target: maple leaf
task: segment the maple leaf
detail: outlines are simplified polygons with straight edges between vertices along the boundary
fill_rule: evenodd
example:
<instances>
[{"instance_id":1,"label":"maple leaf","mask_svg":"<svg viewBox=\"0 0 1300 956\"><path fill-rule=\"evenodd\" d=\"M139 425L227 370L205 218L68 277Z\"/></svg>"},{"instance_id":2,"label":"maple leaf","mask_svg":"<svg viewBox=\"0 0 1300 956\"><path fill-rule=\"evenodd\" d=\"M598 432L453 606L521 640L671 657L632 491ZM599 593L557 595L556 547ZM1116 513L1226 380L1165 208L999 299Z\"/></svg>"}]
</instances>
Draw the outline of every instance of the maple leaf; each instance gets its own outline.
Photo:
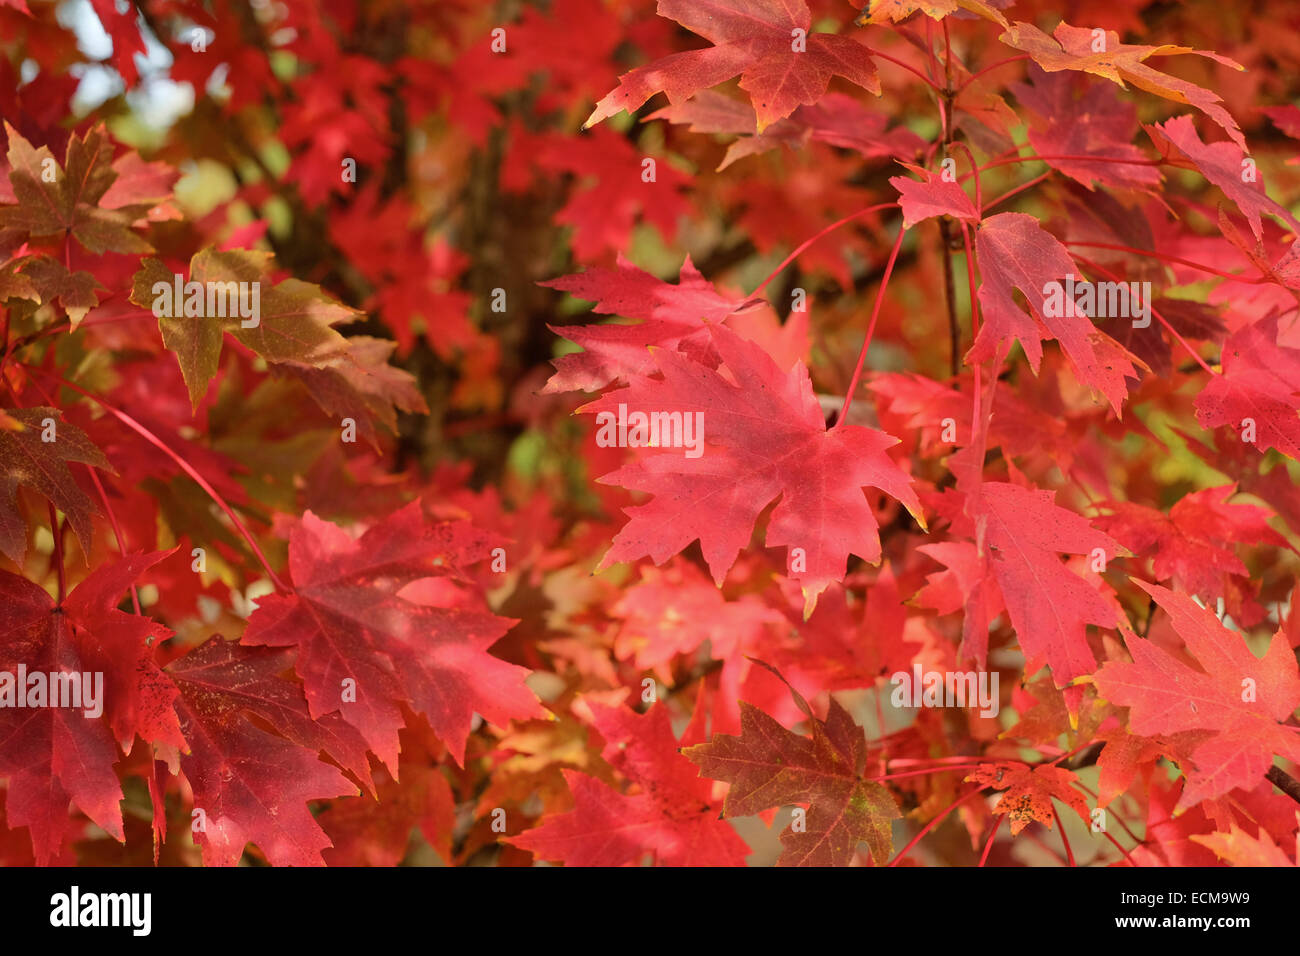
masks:
<instances>
[{"instance_id":1,"label":"maple leaf","mask_svg":"<svg viewBox=\"0 0 1300 956\"><path fill-rule=\"evenodd\" d=\"M1141 866L1215 866L1218 862L1215 855L1193 838L1197 835L1211 832L1215 829L1202 806L1194 806L1184 810L1177 809L1186 780L1182 777L1168 784L1161 773L1153 776L1150 789L1144 842L1130 852L1134 862Z\"/></svg>"},{"instance_id":2,"label":"maple leaf","mask_svg":"<svg viewBox=\"0 0 1300 956\"><path fill-rule=\"evenodd\" d=\"M1241 636L1227 629L1211 611L1196 605L1189 596L1133 579L1171 618L1172 626L1201 670L1196 669L1152 641L1129 635L1126 640L1133 662L1109 661L1095 674L1099 693L1117 704L1130 707L1129 725L1134 733L1148 736L1204 729L1215 733L1192 749L1194 768L1182 767L1189 783L1179 805L1184 807L1222 795L1236 787L1251 788L1260 782L1277 753L1294 761L1300 760L1300 741L1282 724L1300 704L1300 671L1284 632L1276 633L1263 660L1255 658Z\"/></svg>"},{"instance_id":3,"label":"maple leaf","mask_svg":"<svg viewBox=\"0 0 1300 956\"><path fill-rule=\"evenodd\" d=\"M1240 432L1242 441L1249 441L1249 430L1255 430L1253 445L1261 452L1274 448L1291 458L1300 460L1300 373L1300 350L1278 344L1278 321L1276 317L1268 317L1236 331L1225 343L1222 354L1222 372L1210 379L1195 400L1196 419L1203 428L1210 429L1227 424Z\"/></svg>"},{"instance_id":4,"label":"maple leaf","mask_svg":"<svg viewBox=\"0 0 1300 956\"><path fill-rule=\"evenodd\" d=\"M0 302L15 299L23 299L39 305L43 300L30 276L24 275L22 271L25 267L29 267L37 260L22 257L9 260L0 265Z\"/></svg>"},{"instance_id":5,"label":"maple leaf","mask_svg":"<svg viewBox=\"0 0 1300 956\"><path fill-rule=\"evenodd\" d=\"M0 572L0 671L10 677L9 698L0 709L0 774L8 777L7 818L11 826L28 826L37 862L43 866L59 853L64 839L74 825L68 814L70 801L118 841L125 839L119 802L123 793L113 766L119 757L114 736L128 752L136 734L163 742L180 743L179 726L170 705L176 694L154 663L148 642L172 633L150 619L117 611L115 606L136 577L163 555L135 555L95 569L59 604L39 586L9 572ZM40 705L14 704L15 689L21 702L30 700L33 676L57 673L77 677L65 700L51 678ZM28 679L14 687L20 667L25 669Z\"/></svg>"},{"instance_id":6,"label":"maple leaf","mask_svg":"<svg viewBox=\"0 0 1300 956\"><path fill-rule=\"evenodd\" d=\"M71 136L68 141L64 165L60 167L47 146L35 148L6 121L5 129L8 139L9 178L17 205L0 206L0 229L15 228L37 237L69 233L91 252L148 253L153 248L130 228L143 209L135 206L104 208L101 200L119 177L112 164L112 149L101 126L90 130L83 137Z\"/></svg>"},{"instance_id":7,"label":"maple leaf","mask_svg":"<svg viewBox=\"0 0 1300 956\"><path fill-rule=\"evenodd\" d=\"M780 836L784 849L777 865L848 865L861 841L867 842L874 864L883 865L892 854L891 820L901 817L894 798L883 784L863 778L867 754L866 737L847 712L832 696L825 722L814 715L805 700L791 686L790 691L797 705L808 717L812 735L810 739L795 734L751 704L741 701L741 735L715 735L711 741L683 749L685 756L699 766L701 775L730 783L723 810L724 817L753 815L769 808L808 803L805 830L788 829Z\"/></svg>"},{"instance_id":8,"label":"maple leaf","mask_svg":"<svg viewBox=\"0 0 1300 956\"><path fill-rule=\"evenodd\" d=\"M1137 125L1135 105L1118 97L1113 87L1087 82L1081 74L1048 74L1036 66L1030 66L1029 82L1012 84L1017 99L1036 117L1028 132L1029 142L1038 156L1067 158L1049 158L1044 161L1091 190L1095 181L1123 188L1155 187L1161 182L1160 170L1143 162L1147 157L1130 142ZM1091 155L1107 160L1133 160L1133 163L1102 161L1092 162L1082 158Z\"/></svg>"},{"instance_id":9,"label":"maple leaf","mask_svg":"<svg viewBox=\"0 0 1300 956\"><path fill-rule=\"evenodd\" d=\"M1104 30L1104 37L1096 37L1092 29L1072 26L1062 20L1050 37L1031 23L1015 22L999 39L1013 48L1029 54L1038 65L1046 71L1077 70L1108 79L1122 87L1128 82L1146 91L1178 103L1190 104L1203 112L1221 126L1239 147L1245 150L1245 140L1235 120L1221 105L1221 97L1211 91L1155 70L1144 62L1151 57L1187 54L1203 56L1238 70L1244 70L1243 66L1230 58L1211 52L1167 44L1154 46L1121 43L1119 33ZM1099 39L1103 48L1099 52L1093 48Z\"/></svg>"},{"instance_id":10,"label":"maple leaf","mask_svg":"<svg viewBox=\"0 0 1300 956\"><path fill-rule=\"evenodd\" d=\"M708 640L712 657L725 661L731 658L736 647L746 643L762 631L765 626L782 620L781 615L753 595L744 595L736 601L727 601L719 590L692 564L680 559L665 569L644 567L639 582L627 589L609 613L621 622L613 651L620 660L633 659L637 668L644 670L661 669L677 655L692 653Z\"/></svg>"},{"instance_id":11,"label":"maple leaf","mask_svg":"<svg viewBox=\"0 0 1300 956\"><path fill-rule=\"evenodd\" d=\"M914 158L926 145L915 133L901 125L888 130L889 118L846 94L829 92L812 105L801 106L789 116L756 133L756 114L751 104L714 91L705 90L684 102L668 106L647 116L646 121L662 118L676 124L688 124L692 132L706 133L743 134L730 145L717 171L722 171L740 159L759 154L783 144L793 149L801 149L810 141L853 150L865 158L892 157L903 159Z\"/></svg>"},{"instance_id":12,"label":"maple leaf","mask_svg":"<svg viewBox=\"0 0 1300 956\"><path fill-rule=\"evenodd\" d=\"M166 347L176 354L194 409L198 407L218 369L224 337L227 333L283 372L300 378L327 413L354 415L364 435L373 439L372 416L395 430L394 405L409 410L427 410L410 374L385 364L395 345L368 337L345 338L332 326L355 321L362 314L326 296L318 286L292 278L273 285L268 277L271 254L247 250L217 251L209 247L191 257L189 282L202 284L204 295L176 294L177 278L159 259L145 259L134 277L130 301L155 312ZM238 294L240 307L251 306L257 295L257 317L244 317L230 296ZM210 290L240 290L214 297Z\"/></svg>"},{"instance_id":13,"label":"maple leaf","mask_svg":"<svg viewBox=\"0 0 1300 956\"><path fill-rule=\"evenodd\" d=\"M104 30L112 39L112 63L122 78L127 88L134 87L140 78L135 61L136 54L145 57L147 53L145 43L137 23L139 16L134 7L119 8L113 0L91 0L91 4Z\"/></svg>"},{"instance_id":14,"label":"maple leaf","mask_svg":"<svg viewBox=\"0 0 1300 956\"><path fill-rule=\"evenodd\" d=\"M1151 552L1156 580L1174 579L1178 586L1189 593L1211 598L1225 596L1224 575L1249 576L1249 570L1232 549L1233 544L1268 544L1285 548L1286 541L1266 524L1269 511L1254 506L1226 503L1238 490L1232 485L1203 490L1183 497L1167 513L1128 502L1112 503L1114 515L1096 518L1097 527L1117 538L1136 554Z\"/></svg>"},{"instance_id":15,"label":"maple leaf","mask_svg":"<svg viewBox=\"0 0 1300 956\"><path fill-rule=\"evenodd\" d=\"M208 248L196 253L190 261L189 282L208 284L240 283L249 289L257 283L260 315L256 326L246 327L235 305L226 299L218 301L207 295L193 297L200 314L186 314L187 295L175 302L176 276L159 259L145 258L134 278L130 301L157 315L165 346L176 354L195 409L218 369L224 333L228 332L268 361L323 362L345 351L345 339L331 326L359 318L359 313L324 296L317 287L292 278L274 287L265 281L271 258L269 253L246 250L219 251ZM216 314L207 314L211 299Z\"/></svg>"},{"instance_id":16,"label":"maple leaf","mask_svg":"<svg viewBox=\"0 0 1300 956\"><path fill-rule=\"evenodd\" d=\"M1090 822L1088 808L1080 793L1070 785L1078 778L1074 772L1060 766L1050 765L1030 766L1016 762L982 767L965 778L967 782L976 782L1005 792L995 809L994 814L1009 815L1011 835L1018 835L1030 822L1037 822L1051 828L1054 815L1052 800L1056 799L1073 809L1086 824Z\"/></svg>"},{"instance_id":17,"label":"maple leaf","mask_svg":"<svg viewBox=\"0 0 1300 956\"><path fill-rule=\"evenodd\" d=\"M4 469L0 482L0 551L21 566L26 553L27 524L18 506L17 488L24 486L36 491L65 514L85 553L90 554L92 531L91 516L100 510L75 481L68 467L69 462L82 463L115 474L111 465L101 452L80 429L64 421L60 409L41 407L0 410L0 466Z\"/></svg>"},{"instance_id":18,"label":"maple leaf","mask_svg":"<svg viewBox=\"0 0 1300 956\"><path fill-rule=\"evenodd\" d=\"M452 835L456 819L455 796L445 773L433 764L437 758L411 739L413 735L403 730L401 783L384 774L376 787L375 800L363 795L333 802L316 817L334 845L322 853L326 864L332 866L397 866L407 854L412 829L416 827L444 861L452 861Z\"/></svg>"},{"instance_id":19,"label":"maple leaf","mask_svg":"<svg viewBox=\"0 0 1300 956\"><path fill-rule=\"evenodd\" d=\"M958 654L964 659L973 660L984 666L987 656L989 627L1005 606L988 558L972 541L946 541L918 546L918 550L945 566L945 570L928 575L927 584L915 596L916 605L933 609L940 614L962 612L962 640Z\"/></svg>"},{"instance_id":20,"label":"maple leaf","mask_svg":"<svg viewBox=\"0 0 1300 956\"><path fill-rule=\"evenodd\" d=\"M1117 414L1127 393L1126 378L1137 378L1137 372L1120 347L1082 315L1046 316L1045 285L1065 282L1065 276L1078 273L1065 247L1032 217L1021 213L1002 213L983 220L976 234L976 247L983 281L977 293L984 321L966 360L975 363L994 357L998 343L1017 338L1035 372L1039 370L1042 354L1041 341L1057 338L1082 382L1101 391ZM1026 315L1016 303L1012 292L1017 288L1024 296L1033 314Z\"/></svg>"},{"instance_id":21,"label":"maple leaf","mask_svg":"<svg viewBox=\"0 0 1300 956\"><path fill-rule=\"evenodd\" d=\"M884 452L898 440L867 427L847 425L828 430L804 365L800 361L784 376L765 351L722 326L710 325L712 342L732 378L672 351L654 352L663 380L635 376L630 387L610 392L578 411L616 416L621 405L632 413L692 416L702 423L699 457L688 457L684 448L665 448L601 478L600 482L655 494L650 503L625 509L629 519L598 568L648 555L659 565L698 538L712 575L719 585L750 537L760 512L778 495L782 496L767 528L767 546L802 548L803 569L792 550L791 575L803 585L808 614L829 582L842 579L850 552L875 564L881 555L876 520L862 486L871 484L897 499L920 521L920 504L906 474Z\"/></svg>"},{"instance_id":22,"label":"maple leaf","mask_svg":"<svg viewBox=\"0 0 1300 956\"><path fill-rule=\"evenodd\" d=\"M1193 834L1188 838L1208 848L1219 857L1236 866L1263 867L1294 867L1298 864L1281 848L1274 841L1266 829L1260 827L1257 836L1252 836L1234 822L1227 833ZM1296 849L1300 852L1300 842Z\"/></svg>"},{"instance_id":23,"label":"maple leaf","mask_svg":"<svg viewBox=\"0 0 1300 956\"><path fill-rule=\"evenodd\" d=\"M1097 735L1105 744L1097 760L1099 772L1097 801L1099 807L1105 807L1128 789L1139 776L1148 781L1159 758L1166 757L1177 762L1190 759L1190 752L1194 746L1208 737L1209 732L1191 731L1165 736L1148 737L1129 733L1124 728L1114 728Z\"/></svg>"},{"instance_id":24,"label":"maple leaf","mask_svg":"<svg viewBox=\"0 0 1300 956\"><path fill-rule=\"evenodd\" d=\"M649 347L655 346L698 354L709 347L705 323L721 323L734 314L762 307L765 301L757 298L741 299L723 295L697 270L688 255L681 268L678 284L668 283L632 265L620 254L616 269L590 268L584 272L539 283L596 303L593 312L643 320L634 325L613 324L547 327L585 349L581 353L559 357L553 363L557 369L543 389L544 394L576 390L595 392L613 382L627 382L631 375L650 375L657 369Z\"/></svg>"},{"instance_id":25,"label":"maple leaf","mask_svg":"<svg viewBox=\"0 0 1300 956\"><path fill-rule=\"evenodd\" d=\"M700 778L691 763L679 753L666 706L655 705L642 715L623 707L610 707L590 702L593 724L606 743L602 753L639 791L626 795L608 784L573 770L563 770L574 797L574 810L545 818L540 826L507 841L544 859L559 860L570 866L632 866L652 851L658 864L670 866L742 866L749 849L730 825L720 820L709 782Z\"/></svg>"},{"instance_id":26,"label":"maple leaf","mask_svg":"<svg viewBox=\"0 0 1300 956\"><path fill-rule=\"evenodd\" d=\"M715 44L710 48L675 53L623 75L617 88L602 99L583 126L591 126L623 110L634 111L659 91L665 92L672 103L681 102L703 88L712 87L740 74L740 87L752 96L759 133L801 106L815 103L825 92L832 76L838 75L879 96L880 87L875 68L864 46L847 37L824 33L810 33L812 18L805 0L658 0L657 14L672 19Z\"/></svg>"},{"instance_id":27,"label":"maple leaf","mask_svg":"<svg viewBox=\"0 0 1300 956\"><path fill-rule=\"evenodd\" d=\"M319 722L309 717L300 686L277 676L291 666L293 652L245 647L215 636L164 669L179 693L175 707L187 747L181 751L164 750L173 773L182 770L194 793L194 809L202 811L203 827L194 831L206 865L233 866L238 862L248 842L255 843L273 865L322 866L321 850L332 845L309 811L306 801L355 794L358 788L335 768L321 761L316 754L324 750L355 772L366 772L365 747L352 729L337 719ZM271 724L282 736L265 731L252 717Z\"/></svg>"},{"instance_id":28,"label":"maple leaf","mask_svg":"<svg viewBox=\"0 0 1300 956\"><path fill-rule=\"evenodd\" d=\"M289 564L294 580L294 594L261 597L242 640L244 644L298 647L296 670L302 677L313 718L337 711L364 736L371 749L393 771L397 771L398 731L404 722L399 704L404 701L425 716L458 761L463 761L471 721L475 713L498 725L540 714L536 699L523 682L527 670L494 657L486 652L515 622L472 607L449 606L445 595L430 603L407 587L427 578L460 576L462 565L486 558L495 539L463 522L427 522L416 500L373 525L359 539L308 512L294 525L289 540ZM355 700L344 700L347 680L355 687Z\"/></svg>"},{"instance_id":29,"label":"maple leaf","mask_svg":"<svg viewBox=\"0 0 1300 956\"><path fill-rule=\"evenodd\" d=\"M1268 196L1261 180L1246 181L1243 160L1246 154L1241 146L1222 142L1207 144L1200 139L1191 117L1185 115L1170 119L1164 123L1146 127L1156 145L1169 155L1170 151L1165 144L1170 144L1187 157L1198 171L1228 196L1246 218L1257 240L1262 239L1261 214L1274 216L1292 228L1300 230L1300 224L1291 213Z\"/></svg>"},{"instance_id":30,"label":"maple leaf","mask_svg":"<svg viewBox=\"0 0 1300 956\"><path fill-rule=\"evenodd\" d=\"M1006 27L1008 23L996 7L1009 5L1009 0L991 0L987 3L982 0L870 0L855 22L860 25L877 24L902 21L918 11L937 22L950 15L957 14L959 10L972 12Z\"/></svg>"},{"instance_id":31,"label":"maple leaf","mask_svg":"<svg viewBox=\"0 0 1300 956\"><path fill-rule=\"evenodd\" d=\"M1107 560L1124 551L1117 542L1092 527L1087 519L1054 504L1054 492L1027 489L1003 482L984 482L980 487L980 495L967 506L978 527L982 526L989 568L997 582L1020 644L1030 661L1045 661L1051 667L1057 687L1093 670L1096 660L1086 640L1086 623L1110 628L1118 622L1118 610L1096 588L1061 564L1059 553L1090 554L1100 548ZM974 648L982 667L988 634L985 630L984 645Z\"/></svg>"},{"instance_id":32,"label":"maple leaf","mask_svg":"<svg viewBox=\"0 0 1300 956\"><path fill-rule=\"evenodd\" d=\"M70 328L76 329L89 311L99 304L99 290L104 288L91 273L84 271L72 271L57 259L42 255L34 257L26 262L22 277L27 279L37 294L38 301L51 303L57 300L69 317Z\"/></svg>"},{"instance_id":33,"label":"maple leaf","mask_svg":"<svg viewBox=\"0 0 1300 956\"><path fill-rule=\"evenodd\" d=\"M967 221L976 222L979 218L979 212L958 182L944 180L924 168L910 164L904 164L910 170L922 176L921 182L905 177L891 177L889 183L899 191L904 228L910 228L917 223L936 216L948 216Z\"/></svg>"},{"instance_id":34,"label":"maple leaf","mask_svg":"<svg viewBox=\"0 0 1300 956\"><path fill-rule=\"evenodd\" d=\"M358 433L378 449L379 437L373 423L378 422L390 433L397 434L397 408L412 412L427 413L428 408L413 376L405 370L389 364L388 360L398 345L393 341L366 336L353 335L344 339L343 351L333 357L317 359L309 363L283 362L273 365L271 369L301 382L321 409L334 420L339 421L349 418L356 422Z\"/></svg>"},{"instance_id":35,"label":"maple leaf","mask_svg":"<svg viewBox=\"0 0 1300 956\"><path fill-rule=\"evenodd\" d=\"M609 249L625 249L637 224L650 223L669 240L676 235L679 222L692 212L684 193L692 180L666 158L648 157L629 140L608 127L600 127L576 141L553 132L532 133L519 125L512 129L510 154L501 181L509 191L522 191L537 178L547 183L571 173L575 182L563 207L554 216L555 222L574 227L570 244L575 257L582 261L605 260Z\"/></svg>"},{"instance_id":36,"label":"maple leaf","mask_svg":"<svg viewBox=\"0 0 1300 956\"><path fill-rule=\"evenodd\" d=\"M147 212L147 218L151 221L156 218L173 219L182 217L179 212L165 202L173 195L173 188L180 175L179 171L164 162L146 162L136 152L126 152L112 163L116 177L100 199L99 204L103 209Z\"/></svg>"},{"instance_id":37,"label":"maple leaf","mask_svg":"<svg viewBox=\"0 0 1300 956\"><path fill-rule=\"evenodd\" d=\"M1259 270L1261 277L1286 289L1293 290L1300 289L1300 250L1293 242L1275 263L1264 247L1262 239L1256 238L1252 246L1230 220L1224 208L1220 206L1218 210L1218 222L1222 235L1240 251L1249 263Z\"/></svg>"}]
</instances>

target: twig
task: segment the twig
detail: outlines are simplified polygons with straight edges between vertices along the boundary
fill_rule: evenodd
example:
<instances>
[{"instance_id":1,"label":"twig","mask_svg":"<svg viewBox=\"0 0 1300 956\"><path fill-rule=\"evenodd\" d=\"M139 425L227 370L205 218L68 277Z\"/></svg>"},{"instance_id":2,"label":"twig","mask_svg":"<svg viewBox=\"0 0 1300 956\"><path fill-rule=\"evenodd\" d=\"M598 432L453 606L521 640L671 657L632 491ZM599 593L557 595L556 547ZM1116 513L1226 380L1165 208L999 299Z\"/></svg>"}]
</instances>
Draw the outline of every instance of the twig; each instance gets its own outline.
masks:
<instances>
[{"instance_id":1,"label":"twig","mask_svg":"<svg viewBox=\"0 0 1300 956\"><path fill-rule=\"evenodd\" d=\"M1273 765L1266 774L1266 779L1284 793L1300 804L1300 782L1278 767Z\"/></svg>"}]
</instances>

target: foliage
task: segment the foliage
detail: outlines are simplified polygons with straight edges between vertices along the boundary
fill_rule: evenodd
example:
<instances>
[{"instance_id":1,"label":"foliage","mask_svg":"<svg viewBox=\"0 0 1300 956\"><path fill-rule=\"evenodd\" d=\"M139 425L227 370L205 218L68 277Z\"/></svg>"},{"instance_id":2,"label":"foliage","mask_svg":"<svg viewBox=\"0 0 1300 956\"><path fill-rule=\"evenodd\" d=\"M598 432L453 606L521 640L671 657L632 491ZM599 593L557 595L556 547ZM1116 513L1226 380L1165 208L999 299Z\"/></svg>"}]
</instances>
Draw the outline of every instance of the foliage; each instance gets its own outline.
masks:
<instances>
[{"instance_id":1,"label":"foliage","mask_svg":"<svg viewBox=\"0 0 1300 956\"><path fill-rule=\"evenodd\" d=\"M1298 14L1287 5L1010 0L647 0L63 2L0 0L0 103L7 143L0 181L0 778L0 861L9 864L897 865L1294 865L1300 806L1296 586L1300 532L1300 270L1296 259Z\"/></svg>"}]
</instances>

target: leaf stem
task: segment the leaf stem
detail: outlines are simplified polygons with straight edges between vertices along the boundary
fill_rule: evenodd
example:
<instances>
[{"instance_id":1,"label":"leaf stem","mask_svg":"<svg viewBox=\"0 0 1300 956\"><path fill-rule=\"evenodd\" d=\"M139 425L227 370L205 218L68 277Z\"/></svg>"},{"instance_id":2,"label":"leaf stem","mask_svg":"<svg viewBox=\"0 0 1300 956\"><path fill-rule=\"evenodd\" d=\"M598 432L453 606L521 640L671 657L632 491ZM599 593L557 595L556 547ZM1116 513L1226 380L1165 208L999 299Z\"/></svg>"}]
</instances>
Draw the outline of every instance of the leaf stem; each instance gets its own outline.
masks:
<instances>
[{"instance_id":1,"label":"leaf stem","mask_svg":"<svg viewBox=\"0 0 1300 956\"><path fill-rule=\"evenodd\" d=\"M58 591L56 607L61 607L66 595L66 576L64 560L63 537L63 528L58 519L56 510L52 502L47 502L50 525L53 538L53 551L51 557L52 563L57 567Z\"/></svg>"},{"instance_id":2,"label":"leaf stem","mask_svg":"<svg viewBox=\"0 0 1300 956\"><path fill-rule=\"evenodd\" d=\"M899 232L894 244L873 306L873 310L863 344L861 348L853 375L850 381L840 413L833 427L839 427L845 422L864 366L866 357L889 282L905 235L907 230L900 224Z\"/></svg>"},{"instance_id":3,"label":"leaf stem","mask_svg":"<svg viewBox=\"0 0 1300 956\"><path fill-rule=\"evenodd\" d=\"M934 774L954 770L979 770L983 764L977 763L936 767L893 774L887 774L875 777L863 778L874 781L889 780Z\"/></svg>"},{"instance_id":4,"label":"leaf stem","mask_svg":"<svg viewBox=\"0 0 1300 956\"><path fill-rule=\"evenodd\" d=\"M1066 854L1069 866L1073 868L1077 866L1073 852L1067 836L1065 830L1059 811L1055 803L1052 803L1052 809Z\"/></svg>"},{"instance_id":5,"label":"leaf stem","mask_svg":"<svg viewBox=\"0 0 1300 956\"><path fill-rule=\"evenodd\" d=\"M919 70L903 61L870 47L864 47L866 53L871 56L877 57L892 63L912 73L920 79L928 86L937 93L941 92L940 87L932 80Z\"/></svg>"},{"instance_id":6,"label":"leaf stem","mask_svg":"<svg viewBox=\"0 0 1300 956\"><path fill-rule=\"evenodd\" d=\"M1049 170L1006 192L994 199L985 207L981 208L981 217L985 211L1000 204L1013 196L1030 188L1044 181L1052 175L1052 171Z\"/></svg>"},{"instance_id":7,"label":"leaf stem","mask_svg":"<svg viewBox=\"0 0 1300 956\"><path fill-rule=\"evenodd\" d=\"M1009 64L1025 60L1031 59L1030 54L1022 54L1016 56L1001 60L987 66L972 75L966 80L954 91L954 95L960 95L965 89L982 76L993 70Z\"/></svg>"},{"instance_id":8,"label":"leaf stem","mask_svg":"<svg viewBox=\"0 0 1300 956\"><path fill-rule=\"evenodd\" d=\"M894 858L887 866L892 867L897 866L901 861L920 841L923 837L935 827L950 813L962 804L980 794L986 789L981 787L972 790L956 800L930 820Z\"/></svg>"},{"instance_id":9,"label":"leaf stem","mask_svg":"<svg viewBox=\"0 0 1300 956\"><path fill-rule=\"evenodd\" d=\"M995 159L978 168L979 173L1002 166L1028 162L1091 162L1143 166L1158 166L1164 164L1166 160L1133 160L1114 157L1071 154L1051 154L1047 155L1034 154L1025 156L1016 156L1003 159Z\"/></svg>"},{"instance_id":10,"label":"leaf stem","mask_svg":"<svg viewBox=\"0 0 1300 956\"><path fill-rule=\"evenodd\" d=\"M94 466L85 466L96 489L114 534L119 554L125 557L127 552L127 546L119 522L106 494L103 484ZM141 615L142 611L137 588L134 582L129 589L135 614Z\"/></svg>"},{"instance_id":11,"label":"leaf stem","mask_svg":"<svg viewBox=\"0 0 1300 956\"><path fill-rule=\"evenodd\" d=\"M967 144L959 140L955 140L947 144L950 147L959 147L965 152L972 169L977 170L975 177L975 204L978 215L982 218L982 214L983 208L981 196L981 181L975 159L972 152Z\"/></svg>"},{"instance_id":12,"label":"leaf stem","mask_svg":"<svg viewBox=\"0 0 1300 956\"><path fill-rule=\"evenodd\" d=\"M995 820L995 824L986 844L978 864L979 867L984 867L1001 824L1004 817L1002 815L998 815Z\"/></svg>"},{"instance_id":13,"label":"leaf stem","mask_svg":"<svg viewBox=\"0 0 1300 956\"><path fill-rule=\"evenodd\" d=\"M1144 250L1122 245L1081 241L1063 240L1063 245L1105 249L1118 251L1175 264L1179 264L1231 280L1251 284L1261 284L1271 282L1268 278L1262 277L1252 278L1237 274L1225 272L1203 264L1149 250Z\"/></svg>"},{"instance_id":14,"label":"leaf stem","mask_svg":"<svg viewBox=\"0 0 1300 956\"><path fill-rule=\"evenodd\" d=\"M802 243L791 252L750 294L756 296L802 253L814 243L831 232L861 216L884 209L898 206L895 202L874 205L857 211L829 225Z\"/></svg>"}]
</instances>

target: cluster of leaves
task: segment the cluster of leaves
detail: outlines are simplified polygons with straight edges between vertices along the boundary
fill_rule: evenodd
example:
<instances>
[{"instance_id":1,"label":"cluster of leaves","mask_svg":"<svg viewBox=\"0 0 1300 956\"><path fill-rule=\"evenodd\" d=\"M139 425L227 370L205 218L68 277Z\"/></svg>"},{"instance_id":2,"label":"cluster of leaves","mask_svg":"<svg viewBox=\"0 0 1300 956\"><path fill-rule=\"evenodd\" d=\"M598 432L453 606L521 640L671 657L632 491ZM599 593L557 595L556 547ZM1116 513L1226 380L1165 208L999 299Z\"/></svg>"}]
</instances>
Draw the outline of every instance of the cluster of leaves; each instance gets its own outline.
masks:
<instances>
[{"instance_id":1,"label":"cluster of leaves","mask_svg":"<svg viewBox=\"0 0 1300 956\"><path fill-rule=\"evenodd\" d=\"M1292 604L1300 562L1300 282L1292 201L1300 201L1297 16L1286 4L969 0L616 0L212 3L0 0L0 104L6 140L0 179L0 862L7 864L570 864L1294 865L1300 815L1300 625ZM102 713L5 703L3 674L102 673ZM1046 307L1046 287L1062 280L1150 284L1150 322ZM597 419L642 413L702 420L702 453L598 442ZM899 707L891 677L978 672L992 706ZM155 287L174 283L261 290L256 322L213 302L158 312Z\"/></svg>"}]
</instances>

